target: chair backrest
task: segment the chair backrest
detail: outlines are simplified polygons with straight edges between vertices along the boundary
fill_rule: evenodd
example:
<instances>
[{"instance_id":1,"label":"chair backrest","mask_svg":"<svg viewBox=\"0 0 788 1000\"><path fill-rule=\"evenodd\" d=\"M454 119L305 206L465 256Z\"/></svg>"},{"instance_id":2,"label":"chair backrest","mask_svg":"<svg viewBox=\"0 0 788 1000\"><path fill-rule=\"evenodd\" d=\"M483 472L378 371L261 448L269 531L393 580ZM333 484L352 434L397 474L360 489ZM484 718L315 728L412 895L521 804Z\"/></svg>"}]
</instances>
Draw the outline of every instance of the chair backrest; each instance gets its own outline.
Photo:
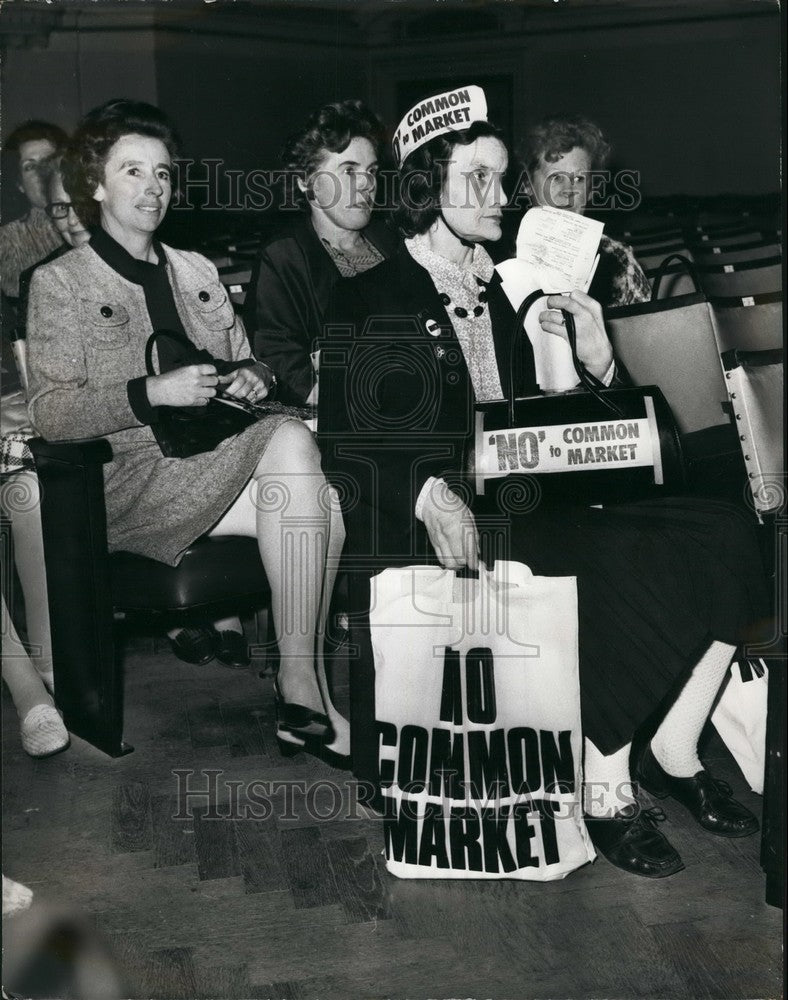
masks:
<instances>
[{"instance_id":1,"label":"chair backrest","mask_svg":"<svg viewBox=\"0 0 788 1000\"><path fill-rule=\"evenodd\" d=\"M646 240L631 244L633 248L638 256L651 254L655 254L661 251L666 255L671 252L681 252L686 245L686 242L680 234L671 234L669 237L652 240Z\"/></svg>"},{"instance_id":2,"label":"chair backrest","mask_svg":"<svg viewBox=\"0 0 788 1000\"><path fill-rule=\"evenodd\" d=\"M661 388L674 413L680 430L686 434L717 426L730 425L727 403L727 393L709 304L700 293L606 311L606 327L616 357L622 361L636 383L642 385L654 384Z\"/></svg>"},{"instance_id":3,"label":"chair backrest","mask_svg":"<svg viewBox=\"0 0 788 1000\"><path fill-rule=\"evenodd\" d=\"M252 276L252 262L243 261L233 263L228 266L219 268L219 279L225 287L232 302L239 307L244 304L247 292Z\"/></svg>"},{"instance_id":4,"label":"chair backrest","mask_svg":"<svg viewBox=\"0 0 788 1000\"><path fill-rule=\"evenodd\" d=\"M633 247L676 242L683 240L682 230L677 226L664 224L641 229L630 229L622 232L622 238Z\"/></svg>"},{"instance_id":5,"label":"chair backrest","mask_svg":"<svg viewBox=\"0 0 788 1000\"><path fill-rule=\"evenodd\" d=\"M782 249L780 244L770 240L763 240L728 246L710 245L696 248L695 257L700 264L717 265L782 257Z\"/></svg>"},{"instance_id":6,"label":"chair backrest","mask_svg":"<svg viewBox=\"0 0 788 1000\"><path fill-rule=\"evenodd\" d=\"M718 339L718 345L721 353L731 350L756 351L780 349L783 345L783 306L781 292L755 296L717 298L711 299Z\"/></svg>"},{"instance_id":7,"label":"chair backrest","mask_svg":"<svg viewBox=\"0 0 788 1000\"><path fill-rule=\"evenodd\" d=\"M723 247L763 241L765 235L759 230L743 227L737 229L721 231L717 230L694 234L690 241L692 245L700 248L704 245L717 246Z\"/></svg>"},{"instance_id":8,"label":"chair backrest","mask_svg":"<svg viewBox=\"0 0 788 1000\"><path fill-rule=\"evenodd\" d=\"M767 293L779 292L782 287L782 262L780 258L770 258L763 260L748 261L736 264L700 265L698 271L702 287L708 297L752 296Z\"/></svg>"}]
</instances>

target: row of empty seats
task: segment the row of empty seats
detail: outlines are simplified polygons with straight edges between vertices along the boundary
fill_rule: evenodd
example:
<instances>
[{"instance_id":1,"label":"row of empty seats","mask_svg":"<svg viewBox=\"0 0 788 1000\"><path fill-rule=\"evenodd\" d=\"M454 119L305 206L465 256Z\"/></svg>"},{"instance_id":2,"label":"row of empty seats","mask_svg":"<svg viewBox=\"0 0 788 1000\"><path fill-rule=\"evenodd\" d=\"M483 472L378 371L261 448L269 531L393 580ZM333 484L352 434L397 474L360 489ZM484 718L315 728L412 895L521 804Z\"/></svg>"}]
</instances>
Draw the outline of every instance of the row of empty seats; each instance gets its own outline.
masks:
<instances>
[{"instance_id":1,"label":"row of empty seats","mask_svg":"<svg viewBox=\"0 0 788 1000\"><path fill-rule=\"evenodd\" d=\"M783 448L783 376L782 263L781 231L765 222L739 217L711 223L687 222L677 225L671 220L622 232L652 283L652 302L607 312L607 326L617 354L624 362L637 383L659 385L671 405L684 438L686 452L698 469L697 480L711 479L736 459L746 475L753 506L761 515L777 511L785 499Z\"/></svg>"}]
</instances>

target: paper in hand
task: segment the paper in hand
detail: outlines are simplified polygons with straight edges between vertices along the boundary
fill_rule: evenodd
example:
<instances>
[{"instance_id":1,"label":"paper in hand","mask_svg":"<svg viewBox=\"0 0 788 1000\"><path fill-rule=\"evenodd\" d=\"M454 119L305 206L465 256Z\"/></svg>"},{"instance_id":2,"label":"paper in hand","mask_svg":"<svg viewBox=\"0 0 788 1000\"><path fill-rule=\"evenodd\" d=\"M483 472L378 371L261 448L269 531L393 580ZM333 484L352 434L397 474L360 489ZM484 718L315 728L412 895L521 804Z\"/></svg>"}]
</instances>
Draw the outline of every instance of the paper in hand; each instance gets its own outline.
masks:
<instances>
[{"instance_id":1,"label":"paper in hand","mask_svg":"<svg viewBox=\"0 0 788 1000\"><path fill-rule=\"evenodd\" d=\"M550 294L575 290L588 291L598 260L597 252L603 229L602 223L563 209L548 207L537 207L527 211L521 222L516 243L516 257L526 264L538 287Z\"/></svg>"},{"instance_id":2,"label":"paper in hand","mask_svg":"<svg viewBox=\"0 0 788 1000\"><path fill-rule=\"evenodd\" d=\"M599 260L598 247L604 224L565 210L539 207L528 210L521 223L517 241L517 256L496 265L504 290L515 311L529 294L538 289L545 291L545 297L534 304L525 320L524 327L533 347L537 382L543 392L560 392L574 388L578 382L569 346L565 340L543 333L539 321L540 312L547 309L547 295L575 290L587 291Z\"/></svg>"}]
</instances>

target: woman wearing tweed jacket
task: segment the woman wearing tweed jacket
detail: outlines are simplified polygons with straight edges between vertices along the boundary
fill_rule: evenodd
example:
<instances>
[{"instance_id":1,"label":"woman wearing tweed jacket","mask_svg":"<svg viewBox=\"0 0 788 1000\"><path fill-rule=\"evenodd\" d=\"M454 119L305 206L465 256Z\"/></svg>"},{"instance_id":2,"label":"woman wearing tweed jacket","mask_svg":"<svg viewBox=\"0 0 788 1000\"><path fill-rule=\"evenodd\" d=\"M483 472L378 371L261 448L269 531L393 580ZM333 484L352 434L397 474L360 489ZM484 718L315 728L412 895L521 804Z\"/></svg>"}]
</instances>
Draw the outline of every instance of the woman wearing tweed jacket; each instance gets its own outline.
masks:
<instances>
[{"instance_id":1,"label":"woman wearing tweed jacket","mask_svg":"<svg viewBox=\"0 0 788 1000\"><path fill-rule=\"evenodd\" d=\"M124 549L176 566L186 548L201 535L241 534L256 537L270 585L281 663L278 681L278 736L293 745L308 737L331 741L331 750L347 753L347 724L330 705L319 643L315 662L315 637L321 630L343 536L341 519L321 502L325 484L314 439L303 424L283 415L268 416L211 451L188 458L164 458L152 430L162 406L205 406L219 388L235 398L261 401L269 392L271 369L248 358L246 336L212 265L198 254L167 248L154 237L172 197L171 165L178 139L160 109L139 102L113 100L89 113L76 130L67 186L82 218L89 222L91 208L99 219L89 244L38 270L31 284L28 319L31 417L40 434L55 440L105 435L113 447L113 461L104 468L110 550ZM147 377L144 360L145 345L154 328L185 333L198 348L209 350L216 363L188 365ZM289 552L310 552L311 566L302 575ZM297 537L292 548L284 537L284 524Z\"/></svg>"}]
</instances>

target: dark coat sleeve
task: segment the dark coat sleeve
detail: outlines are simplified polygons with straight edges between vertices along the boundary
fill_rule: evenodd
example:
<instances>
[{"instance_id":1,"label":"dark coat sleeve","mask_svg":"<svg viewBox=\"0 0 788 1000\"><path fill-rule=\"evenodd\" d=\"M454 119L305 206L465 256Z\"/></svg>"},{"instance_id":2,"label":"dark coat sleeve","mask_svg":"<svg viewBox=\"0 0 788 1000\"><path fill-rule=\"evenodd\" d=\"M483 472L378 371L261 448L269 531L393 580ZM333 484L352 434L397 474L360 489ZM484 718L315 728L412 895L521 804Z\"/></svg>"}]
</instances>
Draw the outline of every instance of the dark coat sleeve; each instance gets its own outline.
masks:
<instances>
[{"instance_id":1,"label":"dark coat sleeve","mask_svg":"<svg viewBox=\"0 0 788 1000\"><path fill-rule=\"evenodd\" d=\"M390 272L382 279L338 281L325 318L326 336L322 339L318 427L324 470L343 498L350 556L388 563L398 558L423 558L425 531L415 517L415 503L424 484L432 476L456 480L462 469L471 430L467 374L459 350L440 348L419 323L417 307L407 312L408 293L386 283ZM399 298L399 308L391 307Z\"/></svg>"},{"instance_id":2,"label":"dark coat sleeve","mask_svg":"<svg viewBox=\"0 0 788 1000\"><path fill-rule=\"evenodd\" d=\"M278 378L278 397L282 402L298 405L304 403L312 390L315 381L310 357L320 333L320 317L316 307L314 281L302 252L295 239L277 242L264 249L258 261L254 285L250 290L250 302L244 315L255 357L271 367Z\"/></svg>"}]
</instances>

